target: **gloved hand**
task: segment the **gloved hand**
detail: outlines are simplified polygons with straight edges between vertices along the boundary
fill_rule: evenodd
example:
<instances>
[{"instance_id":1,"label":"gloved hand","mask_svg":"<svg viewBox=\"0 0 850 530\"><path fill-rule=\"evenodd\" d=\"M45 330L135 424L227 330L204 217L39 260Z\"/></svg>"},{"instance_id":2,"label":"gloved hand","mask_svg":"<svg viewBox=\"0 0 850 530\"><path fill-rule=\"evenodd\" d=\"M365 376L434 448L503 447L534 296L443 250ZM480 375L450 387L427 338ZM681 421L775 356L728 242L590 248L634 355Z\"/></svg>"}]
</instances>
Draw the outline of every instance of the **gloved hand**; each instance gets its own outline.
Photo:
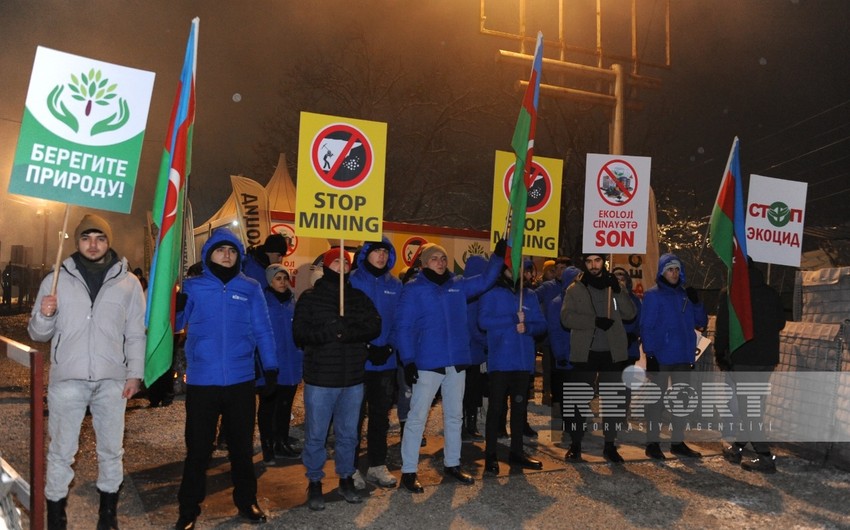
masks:
<instances>
[{"instance_id":1,"label":"gloved hand","mask_svg":"<svg viewBox=\"0 0 850 530\"><path fill-rule=\"evenodd\" d=\"M695 288L688 286L685 290L688 298L693 304L697 304L700 302L698 292Z\"/></svg>"},{"instance_id":2,"label":"gloved hand","mask_svg":"<svg viewBox=\"0 0 850 530\"><path fill-rule=\"evenodd\" d=\"M504 258L506 254L507 250L507 240L503 238L498 241L496 245L493 253L498 256Z\"/></svg>"},{"instance_id":3,"label":"gloved hand","mask_svg":"<svg viewBox=\"0 0 850 530\"><path fill-rule=\"evenodd\" d=\"M595 326L600 329L607 331L613 325L614 321L613 319L602 317L595 317Z\"/></svg>"},{"instance_id":4,"label":"gloved hand","mask_svg":"<svg viewBox=\"0 0 850 530\"><path fill-rule=\"evenodd\" d=\"M411 362L404 366L404 375L406 384L411 388L418 380L418 370L414 362Z\"/></svg>"},{"instance_id":5,"label":"gloved hand","mask_svg":"<svg viewBox=\"0 0 850 530\"><path fill-rule=\"evenodd\" d=\"M176 294L175 305L175 311L178 312L184 311L188 300L188 295L183 292L179 292Z\"/></svg>"},{"instance_id":6,"label":"gloved hand","mask_svg":"<svg viewBox=\"0 0 850 530\"><path fill-rule=\"evenodd\" d=\"M274 394L276 389L277 383L278 370L267 370L263 372L263 376L265 381L265 385L260 387L260 393L265 397L270 397Z\"/></svg>"},{"instance_id":7,"label":"gloved hand","mask_svg":"<svg viewBox=\"0 0 850 530\"><path fill-rule=\"evenodd\" d=\"M732 369L732 365L730 355L728 351L715 348L715 360L716 364L721 371L728 371Z\"/></svg>"},{"instance_id":8,"label":"gloved hand","mask_svg":"<svg viewBox=\"0 0 850 530\"><path fill-rule=\"evenodd\" d=\"M373 365L378 366L386 364L387 361L394 351L391 345L378 346L371 344L367 344L368 353L367 358Z\"/></svg>"},{"instance_id":9,"label":"gloved hand","mask_svg":"<svg viewBox=\"0 0 850 530\"><path fill-rule=\"evenodd\" d=\"M613 293L618 293L621 291L621 287L619 281L615 275L609 274L607 277L608 283L611 288Z\"/></svg>"}]
</instances>

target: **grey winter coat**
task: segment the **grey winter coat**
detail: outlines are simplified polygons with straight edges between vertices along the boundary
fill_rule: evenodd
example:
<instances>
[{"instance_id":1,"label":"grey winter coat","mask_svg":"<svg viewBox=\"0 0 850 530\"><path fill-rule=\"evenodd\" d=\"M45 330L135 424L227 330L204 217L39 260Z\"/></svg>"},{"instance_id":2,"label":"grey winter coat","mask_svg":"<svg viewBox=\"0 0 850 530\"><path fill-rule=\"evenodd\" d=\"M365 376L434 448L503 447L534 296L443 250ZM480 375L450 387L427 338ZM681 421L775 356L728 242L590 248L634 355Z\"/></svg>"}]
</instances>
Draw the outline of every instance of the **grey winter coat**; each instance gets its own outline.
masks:
<instances>
[{"instance_id":1,"label":"grey winter coat","mask_svg":"<svg viewBox=\"0 0 850 530\"><path fill-rule=\"evenodd\" d=\"M53 280L52 272L45 277L41 284L28 327L29 334L32 340L46 342L52 339L50 381L83 380L87 381L141 379L144 374L145 340L145 300L139 280L129 272L126 259L117 262L107 271L101 288L93 304L87 286L73 259L69 256L60 268L56 294L58 310L49 318L40 313L41 299L50 292Z\"/></svg>"}]
</instances>

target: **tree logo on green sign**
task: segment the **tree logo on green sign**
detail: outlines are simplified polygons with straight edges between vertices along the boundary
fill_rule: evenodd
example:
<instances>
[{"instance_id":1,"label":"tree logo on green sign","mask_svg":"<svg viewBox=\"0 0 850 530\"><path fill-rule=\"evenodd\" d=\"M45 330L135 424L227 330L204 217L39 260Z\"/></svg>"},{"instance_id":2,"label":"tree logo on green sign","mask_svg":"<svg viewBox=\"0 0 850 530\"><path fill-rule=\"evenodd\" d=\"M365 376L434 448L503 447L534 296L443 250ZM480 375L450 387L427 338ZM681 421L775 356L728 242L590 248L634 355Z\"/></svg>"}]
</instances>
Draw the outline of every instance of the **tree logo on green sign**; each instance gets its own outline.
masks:
<instances>
[{"instance_id":1,"label":"tree logo on green sign","mask_svg":"<svg viewBox=\"0 0 850 530\"><path fill-rule=\"evenodd\" d=\"M71 73L71 82L65 85L57 85L50 93L47 100L47 106L52 115L76 133L80 127L80 119L76 113L69 109L62 99L66 86L72 99L85 104L83 111L84 117L88 118L91 114L94 105L105 107L112 105L117 96L117 110L109 116L94 123L90 131L91 136L119 129L129 121L130 115L128 102L116 93L118 83L110 83L108 78L104 77L101 71L91 68L88 73L82 73L78 76Z\"/></svg>"},{"instance_id":2,"label":"tree logo on green sign","mask_svg":"<svg viewBox=\"0 0 850 530\"><path fill-rule=\"evenodd\" d=\"M771 204L767 211L767 218L771 224L777 227L784 227L790 220L790 208L785 203L777 201Z\"/></svg>"}]
</instances>

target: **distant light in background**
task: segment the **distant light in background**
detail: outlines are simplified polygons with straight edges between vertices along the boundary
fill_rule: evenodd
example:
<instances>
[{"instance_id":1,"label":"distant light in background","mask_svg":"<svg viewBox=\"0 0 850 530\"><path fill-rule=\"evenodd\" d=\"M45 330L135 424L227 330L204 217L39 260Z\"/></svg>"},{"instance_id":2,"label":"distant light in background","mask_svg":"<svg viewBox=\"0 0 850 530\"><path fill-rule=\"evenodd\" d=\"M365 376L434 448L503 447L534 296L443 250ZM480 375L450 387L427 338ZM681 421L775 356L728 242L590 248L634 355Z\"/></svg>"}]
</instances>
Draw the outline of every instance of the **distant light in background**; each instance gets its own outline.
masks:
<instances>
[{"instance_id":1,"label":"distant light in background","mask_svg":"<svg viewBox=\"0 0 850 530\"><path fill-rule=\"evenodd\" d=\"M239 103L242 99L242 97L240 93L234 93L232 97L232 100L237 103Z\"/></svg>"},{"instance_id":2,"label":"distant light in background","mask_svg":"<svg viewBox=\"0 0 850 530\"><path fill-rule=\"evenodd\" d=\"M762 56L759 60L759 63L761 66L765 66L767 63L767 59L763 57Z\"/></svg>"}]
</instances>

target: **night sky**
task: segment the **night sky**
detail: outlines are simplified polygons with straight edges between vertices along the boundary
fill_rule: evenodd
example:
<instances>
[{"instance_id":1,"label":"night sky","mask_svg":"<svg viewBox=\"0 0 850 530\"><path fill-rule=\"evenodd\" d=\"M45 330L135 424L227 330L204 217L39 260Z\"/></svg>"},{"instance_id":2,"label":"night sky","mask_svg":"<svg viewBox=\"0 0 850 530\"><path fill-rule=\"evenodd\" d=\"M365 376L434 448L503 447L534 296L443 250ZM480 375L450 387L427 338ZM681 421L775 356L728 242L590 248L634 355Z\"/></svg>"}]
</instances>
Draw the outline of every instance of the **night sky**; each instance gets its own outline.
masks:
<instances>
[{"instance_id":1,"label":"night sky","mask_svg":"<svg viewBox=\"0 0 850 530\"><path fill-rule=\"evenodd\" d=\"M5 195L35 51L38 45L157 73L132 215L107 216L129 241L116 247L139 263L145 213L150 208L152 192L191 19L200 16L197 116L190 193L198 223L211 215L230 194L229 175L244 174L265 183L275 169L267 132L269 122L291 123L303 108L291 108L293 102L305 99L281 97L281 87L290 87L294 67L321 74L328 61L347 62L351 31L367 35L372 56L409 71L437 72L452 80L480 69L482 82L505 81L504 86L476 88L475 93L508 98L510 110L482 127L488 130L470 142L446 146L448 150L479 153L481 160L491 160L475 170L484 181L492 177L492 151L508 149L520 98L508 80L528 77L527 69L494 64L497 49L518 51L518 43L480 33L478 0L403 0L223 1L2 0L0 8L0 193L5 199L0 214L0 262L8 261L11 244L33 245L35 262L40 262L44 222L35 212L47 209L50 238L59 228L63 204ZM627 113L626 154L653 157L652 184L676 192L695 189L694 217L708 215L734 135L741 138L742 172L809 182L806 225L824 226L845 222L850 160L850 60L850 3L843 0L672 0L671 69L641 68L641 73L661 79L661 88L637 93L644 109ZM638 8L650 18L640 27L646 38L640 55L651 62L658 58L658 43L650 38L661 30L663 1L640 0ZM579 44L592 43L592 0L568 0L576 10L566 27ZM516 32L516 1L489 0L487 27ZM551 2L547 12L529 12L528 36L542 28L548 41L557 37ZM610 34L621 28L627 1L603 1L610 43L618 44ZM542 135L536 152L543 156L565 156L566 138ZM387 188L400 187L409 175L394 175L388 167ZM607 130L594 130L595 146L607 146ZM405 125L389 121L389 149L393 150L393 132ZM465 201L447 199L445 209L463 209ZM544 82L557 83L559 77L544 71ZM569 112L580 105L563 101L558 103ZM544 101L540 110L543 122L551 104ZM73 224L82 214L76 207L71 214ZM283 150L294 154L298 146L282 145ZM556 49L547 48L546 57L557 58ZM582 160L587 152L569 154ZM52 239L47 253L56 254ZM545 8L529 2L530 10Z\"/></svg>"}]
</instances>

